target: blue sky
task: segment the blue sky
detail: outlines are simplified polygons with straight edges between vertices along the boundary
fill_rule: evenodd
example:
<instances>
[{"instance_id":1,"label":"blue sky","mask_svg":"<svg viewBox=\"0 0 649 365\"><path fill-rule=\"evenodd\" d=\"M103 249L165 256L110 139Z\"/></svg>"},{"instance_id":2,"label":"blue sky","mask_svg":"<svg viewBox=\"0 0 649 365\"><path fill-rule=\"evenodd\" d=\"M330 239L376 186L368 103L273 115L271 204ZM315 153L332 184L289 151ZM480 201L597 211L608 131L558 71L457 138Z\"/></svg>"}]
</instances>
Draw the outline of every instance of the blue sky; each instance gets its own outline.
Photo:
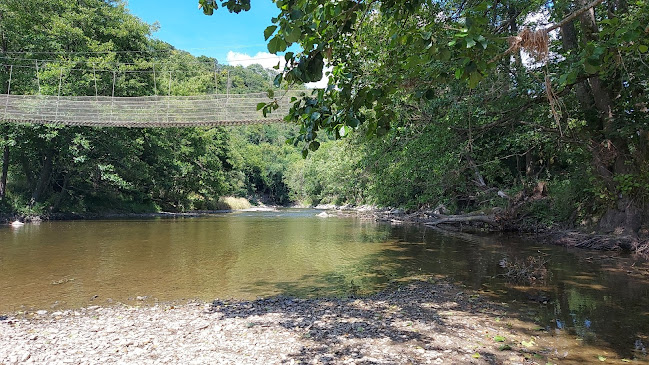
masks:
<instances>
[{"instance_id":1,"label":"blue sky","mask_svg":"<svg viewBox=\"0 0 649 365\"><path fill-rule=\"evenodd\" d=\"M198 8L198 0L128 0L126 4L131 13L148 23L158 22L160 27L159 31L155 33L154 37L169 43L179 49L185 50L197 56L202 55L216 57L221 64L241 64L245 66L253 62L269 67L277 63L277 59L269 59L273 55L268 54L263 34L264 29L271 24L271 18L278 15L279 11L274 3L269 0L252 0L252 7L250 11L237 14L230 13L225 9L220 9L211 16L206 16ZM245 61L254 56L255 60Z\"/></svg>"}]
</instances>

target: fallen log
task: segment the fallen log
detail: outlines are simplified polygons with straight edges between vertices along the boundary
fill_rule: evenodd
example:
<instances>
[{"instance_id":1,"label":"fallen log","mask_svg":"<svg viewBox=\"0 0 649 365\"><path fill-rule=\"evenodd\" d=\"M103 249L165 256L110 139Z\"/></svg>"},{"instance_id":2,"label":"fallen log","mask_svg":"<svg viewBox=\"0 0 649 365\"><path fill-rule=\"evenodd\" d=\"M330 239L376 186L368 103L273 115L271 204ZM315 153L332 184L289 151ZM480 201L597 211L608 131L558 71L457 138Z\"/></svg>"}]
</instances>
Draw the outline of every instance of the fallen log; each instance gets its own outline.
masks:
<instances>
[{"instance_id":1,"label":"fallen log","mask_svg":"<svg viewBox=\"0 0 649 365\"><path fill-rule=\"evenodd\" d=\"M500 225L497 219L492 215L445 215L433 214L434 220L429 221L424 223L425 226L434 227L441 224L483 223L495 227L499 227Z\"/></svg>"}]
</instances>

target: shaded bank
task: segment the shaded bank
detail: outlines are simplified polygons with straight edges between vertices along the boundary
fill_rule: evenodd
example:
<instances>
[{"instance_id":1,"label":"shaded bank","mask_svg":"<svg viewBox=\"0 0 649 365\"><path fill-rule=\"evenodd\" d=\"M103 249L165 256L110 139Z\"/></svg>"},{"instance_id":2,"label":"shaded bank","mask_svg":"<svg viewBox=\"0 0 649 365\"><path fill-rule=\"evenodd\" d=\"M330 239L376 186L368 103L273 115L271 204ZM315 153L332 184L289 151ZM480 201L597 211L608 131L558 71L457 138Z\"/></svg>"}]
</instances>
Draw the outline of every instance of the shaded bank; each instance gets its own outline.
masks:
<instances>
[{"instance_id":1,"label":"shaded bank","mask_svg":"<svg viewBox=\"0 0 649 365\"><path fill-rule=\"evenodd\" d=\"M619 250L635 253L645 257L649 257L649 229L641 229L638 234L618 233L614 232L606 234L595 231L587 231L583 229L569 229L545 226L541 223L531 224L523 219L509 216L505 210L497 210L487 213L479 212L474 214L458 215L450 215L442 214L438 211L420 210L410 213L397 209L367 209L363 207L359 210L336 207L329 207L336 211L330 216L358 216L364 219L369 219L392 224L420 225L439 230L449 234L460 234L466 236L473 233L519 232L538 241L559 246L608 251Z\"/></svg>"}]
</instances>

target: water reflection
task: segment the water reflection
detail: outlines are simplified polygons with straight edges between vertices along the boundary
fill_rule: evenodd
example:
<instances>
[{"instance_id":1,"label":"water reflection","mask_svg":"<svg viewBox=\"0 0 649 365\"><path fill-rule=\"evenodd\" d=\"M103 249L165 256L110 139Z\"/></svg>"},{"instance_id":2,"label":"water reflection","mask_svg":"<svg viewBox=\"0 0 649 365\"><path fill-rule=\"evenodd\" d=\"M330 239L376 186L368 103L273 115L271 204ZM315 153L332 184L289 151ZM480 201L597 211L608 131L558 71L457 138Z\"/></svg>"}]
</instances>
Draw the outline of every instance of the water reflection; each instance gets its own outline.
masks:
<instances>
[{"instance_id":1,"label":"water reflection","mask_svg":"<svg viewBox=\"0 0 649 365\"><path fill-rule=\"evenodd\" d=\"M646 360L646 345L649 338L649 266L643 262L632 263L633 258L609 253L598 253L541 245L516 235L479 236L441 233L431 229L386 225L354 219L316 218L314 210L287 210L268 212L247 212L206 217L176 219L51 222L14 228L0 227L0 313L28 308L72 307L121 301L128 302L139 295L166 301L187 298L250 298L280 294L304 296L343 296L368 294L384 288L392 282L425 275L442 276L478 291L489 300L510 303L511 313L536 323L541 332L578 340L580 344L614 349L620 357ZM508 281L500 264L504 259L512 262L540 255L547 261L547 278L530 286ZM564 351L575 351L573 344Z\"/></svg>"}]
</instances>

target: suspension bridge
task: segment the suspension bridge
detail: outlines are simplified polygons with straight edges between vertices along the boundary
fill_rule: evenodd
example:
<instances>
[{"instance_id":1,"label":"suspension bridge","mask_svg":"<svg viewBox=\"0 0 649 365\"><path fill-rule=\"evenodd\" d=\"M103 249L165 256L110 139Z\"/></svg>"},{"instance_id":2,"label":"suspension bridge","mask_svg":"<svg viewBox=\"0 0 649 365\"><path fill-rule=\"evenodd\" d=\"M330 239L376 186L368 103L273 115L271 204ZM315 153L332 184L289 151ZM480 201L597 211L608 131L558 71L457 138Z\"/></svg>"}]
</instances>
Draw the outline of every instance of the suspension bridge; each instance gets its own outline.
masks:
<instances>
[{"instance_id":1,"label":"suspension bridge","mask_svg":"<svg viewBox=\"0 0 649 365\"><path fill-rule=\"evenodd\" d=\"M264 93L230 94L229 89L230 82L228 73L228 86L225 93L220 93L186 96L171 95L171 72L169 72L167 95L158 95L155 68L152 71L156 95L123 97L115 95L116 71L112 71L112 94L108 96L98 95L96 73L93 69L95 95L75 96L61 95L64 68L60 69L57 95L42 95L37 60L35 77L39 92L33 95L24 95L12 94L11 85L14 65L8 65L9 72L6 93L0 95L0 121L11 123L54 124L74 126L107 127L180 127L219 126L276 123L281 123L291 107L291 97L298 97L305 90L277 90L271 95ZM265 117L257 106L261 104L276 103L277 108Z\"/></svg>"},{"instance_id":2,"label":"suspension bridge","mask_svg":"<svg viewBox=\"0 0 649 365\"><path fill-rule=\"evenodd\" d=\"M290 95L297 95L297 91L288 91L279 97L270 99L266 93L236 94L217 94L194 96L153 96L133 97L24 95L0 94L0 100L4 100L4 110L0 119L6 122L15 123L56 124L75 126L116 127L183 127L237 125L282 122L290 107ZM279 107L266 117L257 108L258 103L267 103L276 100Z\"/></svg>"}]
</instances>

